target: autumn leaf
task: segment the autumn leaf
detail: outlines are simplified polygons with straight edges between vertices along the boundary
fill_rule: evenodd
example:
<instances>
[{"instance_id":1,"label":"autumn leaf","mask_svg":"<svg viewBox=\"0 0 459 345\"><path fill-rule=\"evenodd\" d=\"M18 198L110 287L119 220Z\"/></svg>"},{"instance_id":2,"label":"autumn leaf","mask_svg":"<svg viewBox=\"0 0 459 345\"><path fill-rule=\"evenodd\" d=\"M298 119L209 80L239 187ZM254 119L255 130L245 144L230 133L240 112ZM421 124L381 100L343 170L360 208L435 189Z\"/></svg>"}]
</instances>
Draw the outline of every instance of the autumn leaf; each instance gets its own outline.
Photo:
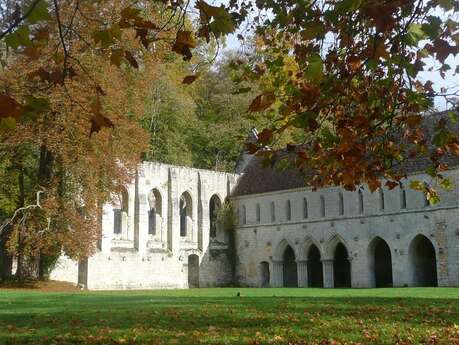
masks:
<instances>
[{"instance_id":1,"label":"autumn leaf","mask_svg":"<svg viewBox=\"0 0 459 345\"><path fill-rule=\"evenodd\" d=\"M102 106L99 99L98 99L91 104L91 108L93 115L90 120L91 124L90 135L91 137L94 132L98 132L103 128L114 128L114 125L112 121L108 118L102 114Z\"/></svg>"},{"instance_id":2,"label":"autumn leaf","mask_svg":"<svg viewBox=\"0 0 459 345\"><path fill-rule=\"evenodd\" d=\"M133 68L138 69L139 67L137 60L135 58L130 51L125 51L124 54L125 59L126 59Z\"/></svg>"},{"instance_id":3,"label":"autumn leaf","mask_svg":"<svg viewBox=\"0 0 459 345\"><path fill-rule=\"evenodd\" d=\"M1 96L0 94L0 118L6 118L10 117L14 119L18 120L22 114L22 108L18 102L10 96L6 94L2 94Z\"/></svg>"},{"instance_id":4,"label":"autumn leaf","mask_svg":"<svg viewBox=\"0 0 459 345\"><path fill-rule=\"evenodd\" d=\"M183 79L182 83L188 85L193 83L198 77L198 75L189 75L187 76Z\"/></svg>"},{"instance_id":5,"label":"autumn leaf","mask_svg":"<svg viewBox=\"0 0 459 345\"><path fill-rule=\"evenodd\" d=\"M269 129L265 128L259 133L258 134L258 141L263 144L267 144L271 139L273 135L273 131Z\"/></svg>"},{"instance_id":6,"label":"autumn leaf","mask_svg":"<svg viewBox=\"0 0 459 345\"><path fill-rule=\"evenodd\" d=\"M254 99L250 105L248 110L251 112L259 112L263 111L267 109L276 101L276 97L273 92L265 92Z\"/></svg>"}]
</instances>

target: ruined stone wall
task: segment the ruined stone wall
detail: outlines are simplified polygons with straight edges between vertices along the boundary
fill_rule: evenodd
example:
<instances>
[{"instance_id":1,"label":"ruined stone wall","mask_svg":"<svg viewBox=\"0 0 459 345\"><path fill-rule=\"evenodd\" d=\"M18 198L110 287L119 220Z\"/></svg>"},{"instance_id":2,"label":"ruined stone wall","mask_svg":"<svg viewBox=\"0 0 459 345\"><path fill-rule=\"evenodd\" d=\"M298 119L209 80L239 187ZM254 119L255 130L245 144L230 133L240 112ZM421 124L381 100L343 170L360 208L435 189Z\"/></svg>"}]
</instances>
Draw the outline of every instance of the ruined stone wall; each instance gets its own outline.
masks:
<instances>
[{"instance_id":1,"label":"ruined stone wall","mask_svg":"<svg viewBox=\"0 0 459 345\"><path fill-rule=\"evenodd\" d=\"M62 256L51 276L52 279L69 281L82 284L91 289L139 289L162 288L188 288L188 260L190 255L197 255L199 259L199 286L229 285L231 278L227 254L227 244L222 237L211 239L209 235L209 203L212 196L216 195L222 205L237 180L237 175L149 162L145 162L139 167L136 179L126 189L127 200L103 206L102 225L102 235L99 251L85 262L76 263ZM181 236L180 227L180 197L186 194L189 213L186 220L186 236ZM126 211L118 220L121 224L119 233L115 233L116 223L116 212L122 205L126 205ZM151 234L149 212L155 208L155 231Z\"/></svg>"}]
</instances>

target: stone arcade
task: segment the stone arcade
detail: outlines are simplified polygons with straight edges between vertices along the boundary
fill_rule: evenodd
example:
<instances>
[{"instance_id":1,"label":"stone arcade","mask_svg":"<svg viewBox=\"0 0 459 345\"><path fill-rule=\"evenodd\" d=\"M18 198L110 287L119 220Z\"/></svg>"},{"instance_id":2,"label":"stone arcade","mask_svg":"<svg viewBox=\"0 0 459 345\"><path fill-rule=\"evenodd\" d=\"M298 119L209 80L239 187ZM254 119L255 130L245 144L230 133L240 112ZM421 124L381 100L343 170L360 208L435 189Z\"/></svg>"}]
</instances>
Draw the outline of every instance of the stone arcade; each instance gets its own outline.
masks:
<instances>
[{"instance_id":1,"label":"stone arcade","mask_svg":"<svg viewBox=\"0 0 459 345\"><path fill-rule=\"evenodd\" d=\"M80 284L89 289L143 289L223 286L233 284L266 287L326 287L459 286L459 188L441 192L441 202L434 206L429 205L423 194L408 188L410 179L428 180L428 176L420 173L424 167L422 162L413 162L410 167L410 174L401 187L391 190L384 188L371 194L365 186L353 193L334 186L314 191L304 185L303 179L291 171L262 168L258 159L245 155L239 167L241 174L231 174L146 162L139 167L137 179L121 194L119 202L103 207L102 236L97 254L77 263L62 255L52 273L51 278ZM236 225L232 237L224 231L216 216L225 200L229 200L236 211ZM459 176L459 162L452 161L446 174L458 187ZM234 246L230 246L230 238L234 238Z\"/></svg>"}]
</instances>

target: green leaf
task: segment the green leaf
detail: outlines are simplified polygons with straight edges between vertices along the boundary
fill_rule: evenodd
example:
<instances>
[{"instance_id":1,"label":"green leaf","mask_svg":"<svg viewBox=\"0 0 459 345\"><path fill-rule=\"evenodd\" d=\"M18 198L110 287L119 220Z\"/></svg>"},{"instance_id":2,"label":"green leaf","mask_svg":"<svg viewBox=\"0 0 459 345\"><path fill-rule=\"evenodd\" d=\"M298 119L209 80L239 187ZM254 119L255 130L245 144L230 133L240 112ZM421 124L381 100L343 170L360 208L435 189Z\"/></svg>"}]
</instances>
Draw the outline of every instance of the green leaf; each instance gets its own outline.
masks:
<instances>
[{"instance_id":1,"label":"green leaf","mask_svg":"<svg viewBox=\"0 0 459 345\"><path fill-rule=\"evenodd\" d=\"M406 44L413 46L417 46L419 41L426 38L427 37L425 33L422 29L422 25L417 23L415 23L410 25L408 29L407 40Z\"/></svg>"},{"instance_id":2,"label":"green leaf","mask_svg":"<svg viewBox=\"0 0 459 345\"><path fill-rule=\"evenodd\" d=\"M41 21L45 21L51 19L51 17L48 10L48 6L46 1L42 0L43 1L38 2L30 14L27 18L27 22L31 24L34 24Z\"/></svg>"},{"instance_id":3,"label":"green leaf","mask_svg":"<svg viewBox=\"0 0 459 345\"><path fill-rule=\"evenodd\" d=\"M456 112L454 111L448 111L447 114L450 120L453 124L456 124L458 121L458 116Z\"/></svg>"},{"instance_id":4,"label":"green leaf","mask_svg":"<svg viewBox=\"0 0 459 345\"><path fill-rule=\"evenodd\" d=\"M335 10L340 13L342 14L350 11L354 11L358 9L361 5L362 4L362 0L344 0L342 1L338 1L336 7L335 5Z\"/></svg>"},{"instance_id":5,"label":"green leaf","mask_svg":"<svg viewBox=\"0 0 459 345\"><path fill-rule=\"evenodd\" d=\"M433 144L439 147L442 147L448 143L450 138L449 133L444 129L442 129L437 132L432 141Z\"/></svg>"},{"instance_id":6,"label":"green leaf","mask_svg":"<svg viewBox=\"0 0 459 345\"><path fill-rule=\"evenodd\" d=\"M27 117L28 118L33 118L40 114L44 112L49 111L50 107L50 104L48 99L44 98L39 98L32 96L27 96L26 99L26 103L24 107L24 111L23 116Z\"/></svg>"},{"instance_id":7,"label":"green leaf","mask_svg":"<svg viewBox=\"0 0 459 345\"><path fill-rule=\"evenodd\" d=\"M209 26L213 33L218 37L222 34L225 35L234 32L235 28L234 23L230 15L225 11L226 15L217 17L214 20Z\"/></svg>"},{"instance_id":8,"label":"green leaf","mask_svg":"<svg viewBox=\"0 0 459 345\"><path fill-rule=\"evenodd\" d=\"M446 190L452 190L454 187L454 182L449 178L444 178L439 182L440 186Z\"/></svg>"},{"instance_id":9,"label":"green leaf","mask_svg":"<svg viewBox=\"0 0 459 345\"><path fill-rule=\"evenodd\" d=\"M5 42L6 44L14 49L16 49L20 46L27 46L31 45L30 37L30 30L28 25L22 25L14 32L10 34L5 37Z\"/></svg>"},{"instance_id":10,"label":"green leaf","mask_svg":"<svg viewBox=\"0 0 459 345\"><path fill-rule=\"evenodd\" d=\"M414 190L420 191L424 191L425 188L424 183L418 180L413 180L411 181L410 182L409 187Z\"/></svg>"},{"instance_id":11,"label":"green leaf","mask_svg":"<svg viewBox=\"0 0 459 345\"><path fill-rule=\"evenodd\" d=\"M438 37L441 31L441 27L442 21L439 17L431 16L427 17L428 23L426 23L422 24L421 28L424 33L428 35L430 39L434 40Z\"/></svg>"},{"instance_id":12,"label":"green leaf","mask_svg":"<svg viewBox=\"0 0 459 345\"><path fill-rule=\"evenodd\" d=\"M437 1L440 7L447 11L448 11L454 8L454 0L439 0Z\"/></svg>"},{"instance_id":13,"label":"green leaf","mask_svg":"<svg viewBox=\"0 0 459 345\"><path fill-rule=\"evenodd\" d=\"M306 77L310 79L316 80L320 80L323 76L323 62L319 54L311 54L308 60L308 65L305 74Z\"/></svg>"}]
</instances>

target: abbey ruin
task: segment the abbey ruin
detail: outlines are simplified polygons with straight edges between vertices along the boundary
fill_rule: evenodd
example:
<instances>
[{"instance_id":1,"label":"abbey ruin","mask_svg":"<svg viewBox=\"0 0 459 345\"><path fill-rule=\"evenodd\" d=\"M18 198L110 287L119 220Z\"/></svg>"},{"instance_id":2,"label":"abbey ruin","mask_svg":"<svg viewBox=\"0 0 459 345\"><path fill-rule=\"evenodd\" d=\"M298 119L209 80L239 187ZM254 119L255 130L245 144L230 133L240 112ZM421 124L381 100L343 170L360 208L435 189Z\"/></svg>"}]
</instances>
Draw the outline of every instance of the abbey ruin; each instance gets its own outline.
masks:
<instances>
[{"instance_id":1,"label":"abbey ruin","mask_svg":"<svg viewBox=\"0 0 459 345\"><path fill-rule=\"evenodd\" d=\"M102 222L102 237L96 254L78 263L62 256L51 275L51 279L73 282L89 289L141 289L227 286L233 284L257 287L336 287L459 286L459 188L441 192L441 203L431 206L423 193L409 188L409 181L414 179L427 181L429 177L415 163L411 168L411 173L398 189L389 190L385 187L372 194L364 185L353 193L334 186L314 191L304 185L304 179L292 172L263 168L257 158L245 157L242 173L232 174L146 162L139 167L137 178L124 190L117 203L104 206ZM221 209L229 202L234 215L234 224L231 229L222 224ZM459 183L459 170L453 168L445 174L450 177L456 187Z\"/></svg>"}]
</instances>

